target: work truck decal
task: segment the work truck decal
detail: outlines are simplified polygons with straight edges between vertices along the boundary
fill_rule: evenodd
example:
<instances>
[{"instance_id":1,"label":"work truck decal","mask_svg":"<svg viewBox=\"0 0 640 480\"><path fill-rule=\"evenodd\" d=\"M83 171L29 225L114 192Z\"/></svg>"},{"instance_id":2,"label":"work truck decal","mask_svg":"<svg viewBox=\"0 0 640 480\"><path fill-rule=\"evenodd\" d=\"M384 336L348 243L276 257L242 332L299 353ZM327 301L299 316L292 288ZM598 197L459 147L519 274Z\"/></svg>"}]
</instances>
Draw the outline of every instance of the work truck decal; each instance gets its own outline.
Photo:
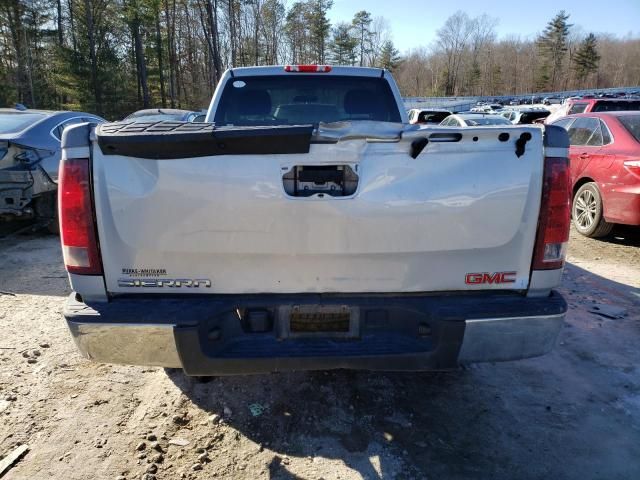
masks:
<instances>
[{"instance_id":1,"label":"work truck decal","mask_svg":"<svg viewBox=\"0 0 640 480\"><path fill-rule=\"evenodd\" d=\"M121 268L122 275L125 275L135 277L148 277L167 276L167 271L163 268Z\"/></svg>"}]
</instances>

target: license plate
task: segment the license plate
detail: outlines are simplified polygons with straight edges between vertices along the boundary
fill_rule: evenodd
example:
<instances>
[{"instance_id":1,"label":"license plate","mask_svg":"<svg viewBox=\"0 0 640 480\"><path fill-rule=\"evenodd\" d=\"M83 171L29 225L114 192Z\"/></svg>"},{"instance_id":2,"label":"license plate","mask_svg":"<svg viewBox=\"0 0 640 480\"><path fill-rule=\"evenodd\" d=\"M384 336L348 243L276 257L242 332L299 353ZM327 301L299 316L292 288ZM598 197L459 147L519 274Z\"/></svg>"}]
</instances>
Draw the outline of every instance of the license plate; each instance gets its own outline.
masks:
<instances>
[{"instance_id":1,"label":"license plate","mask_svg":"<svg viewBox=\"0 0 640 480\"><path fill-rule=\"evenodd\" d=\"M287 308L288 336L325 336L348 337L357 336L357 310L344 305L295 305Z\"/></svg>"}]
</instances>

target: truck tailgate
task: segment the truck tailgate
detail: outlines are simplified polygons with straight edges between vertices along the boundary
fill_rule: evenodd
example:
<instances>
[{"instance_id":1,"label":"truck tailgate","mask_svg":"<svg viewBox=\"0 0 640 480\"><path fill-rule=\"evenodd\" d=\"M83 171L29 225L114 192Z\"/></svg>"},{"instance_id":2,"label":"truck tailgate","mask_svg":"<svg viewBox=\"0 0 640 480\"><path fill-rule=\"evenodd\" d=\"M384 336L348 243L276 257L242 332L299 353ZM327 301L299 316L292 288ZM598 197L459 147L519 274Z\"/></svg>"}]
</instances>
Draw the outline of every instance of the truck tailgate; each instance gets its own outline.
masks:
<instances>
[{"instance_id":1,"label":"truck tailgate","mask_svg":"<svg viewBox=\"0 0 640 480\"><path fill-rule=\"evenodd\" d=\"M540 203L544 150L540 127L504 127L412 130L396 138L369 138L365 135L346 135L334 142L311 142L308 153L235 153L158 159L138 157L103 151L95 141L92 148L96 218L106 286L110 293L175 293L176 287L183 293L206 293L417 292L492 289L526 289L528 285ZM298 197L285 191L283 176L299 167L331 166L349 167L357 177L355 191L341 197L323 193ZM412 144L421 135L431 139L415 159L410 155ZM162 148L174 149L179 141L187 152L190 144L167 134ZM524 131L532 135L520 156L516 155L516 141ZM488 273L487 282L467 282L468 274ZM197 288L185 288L190 280L202 280ZM504 284L495 273L509 272Z\"/></svg>"}]
</instances>

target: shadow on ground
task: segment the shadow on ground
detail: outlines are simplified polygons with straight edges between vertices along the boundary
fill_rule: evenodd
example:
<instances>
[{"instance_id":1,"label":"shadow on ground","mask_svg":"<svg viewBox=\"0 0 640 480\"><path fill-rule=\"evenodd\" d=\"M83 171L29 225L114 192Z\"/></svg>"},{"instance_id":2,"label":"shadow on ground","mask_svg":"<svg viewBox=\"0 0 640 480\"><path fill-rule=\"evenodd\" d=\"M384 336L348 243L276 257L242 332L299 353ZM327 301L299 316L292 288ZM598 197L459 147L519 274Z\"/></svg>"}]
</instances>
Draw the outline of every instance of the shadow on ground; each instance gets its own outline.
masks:
<instances>
[{"instance_id":1,"label":"shadow on ground","mask_svg":"<svg viewBox=\"0 0 640 480\"><path fill-rule=\"evenodd\" d=\"M640 227L634 226L616 225L610 234L605 237L591 240L622 245L640 247Z\"/></svg>"},{"instance_id":2,"label":"shadow on ground","mask_svg":"<svg viewBox=\"0 0 640 480\"><path fill-rule=\"evenodd\" d=\"M640 426L636 420L630 421L627 412L611 405L624 395L640 395L640 379L635 364L640 358L635 346L640 339L634 310L640 290L593 274L577 266L568 266L563 290L572 306L557 349L545 357L509 363L476 365L446 373L382 373L344 370L214 378L205 383L184 376L181 371L169 372L170 379L201 409L224 416L228 424L247 438L276 452L269 466L270 479L299 479L282 460L287 457L320 457L339 460L366 479L389 478L595 478L640 478ZM612 321L588 311L590 304L600 302L625 306L634 317ZM224 408L233 413L225 417Z\"/></svg>"}]
</instances>

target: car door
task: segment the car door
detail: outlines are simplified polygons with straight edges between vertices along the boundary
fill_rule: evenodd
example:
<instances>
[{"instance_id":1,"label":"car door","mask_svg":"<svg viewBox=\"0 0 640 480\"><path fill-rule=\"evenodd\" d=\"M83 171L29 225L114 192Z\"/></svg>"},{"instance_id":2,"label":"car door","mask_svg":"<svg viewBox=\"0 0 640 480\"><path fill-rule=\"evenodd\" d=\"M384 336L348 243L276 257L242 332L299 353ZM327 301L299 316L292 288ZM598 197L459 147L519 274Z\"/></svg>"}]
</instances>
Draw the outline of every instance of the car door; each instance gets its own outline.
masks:
<instances>
[{"instance_id":1,"label":"car door","mask_svg":"<svg viewBox=\"0 0 640 480\"><path fill-rule=\"evenodd\" d=\"M590 117L578 117L570 126L568 130L570 145L569 151L570 163L570 172L573 185L582 177L585 170L593 160L598 160L601 155L601 151L603 142L601 126L598 118Z\"/></svg>"}]
</instances>

